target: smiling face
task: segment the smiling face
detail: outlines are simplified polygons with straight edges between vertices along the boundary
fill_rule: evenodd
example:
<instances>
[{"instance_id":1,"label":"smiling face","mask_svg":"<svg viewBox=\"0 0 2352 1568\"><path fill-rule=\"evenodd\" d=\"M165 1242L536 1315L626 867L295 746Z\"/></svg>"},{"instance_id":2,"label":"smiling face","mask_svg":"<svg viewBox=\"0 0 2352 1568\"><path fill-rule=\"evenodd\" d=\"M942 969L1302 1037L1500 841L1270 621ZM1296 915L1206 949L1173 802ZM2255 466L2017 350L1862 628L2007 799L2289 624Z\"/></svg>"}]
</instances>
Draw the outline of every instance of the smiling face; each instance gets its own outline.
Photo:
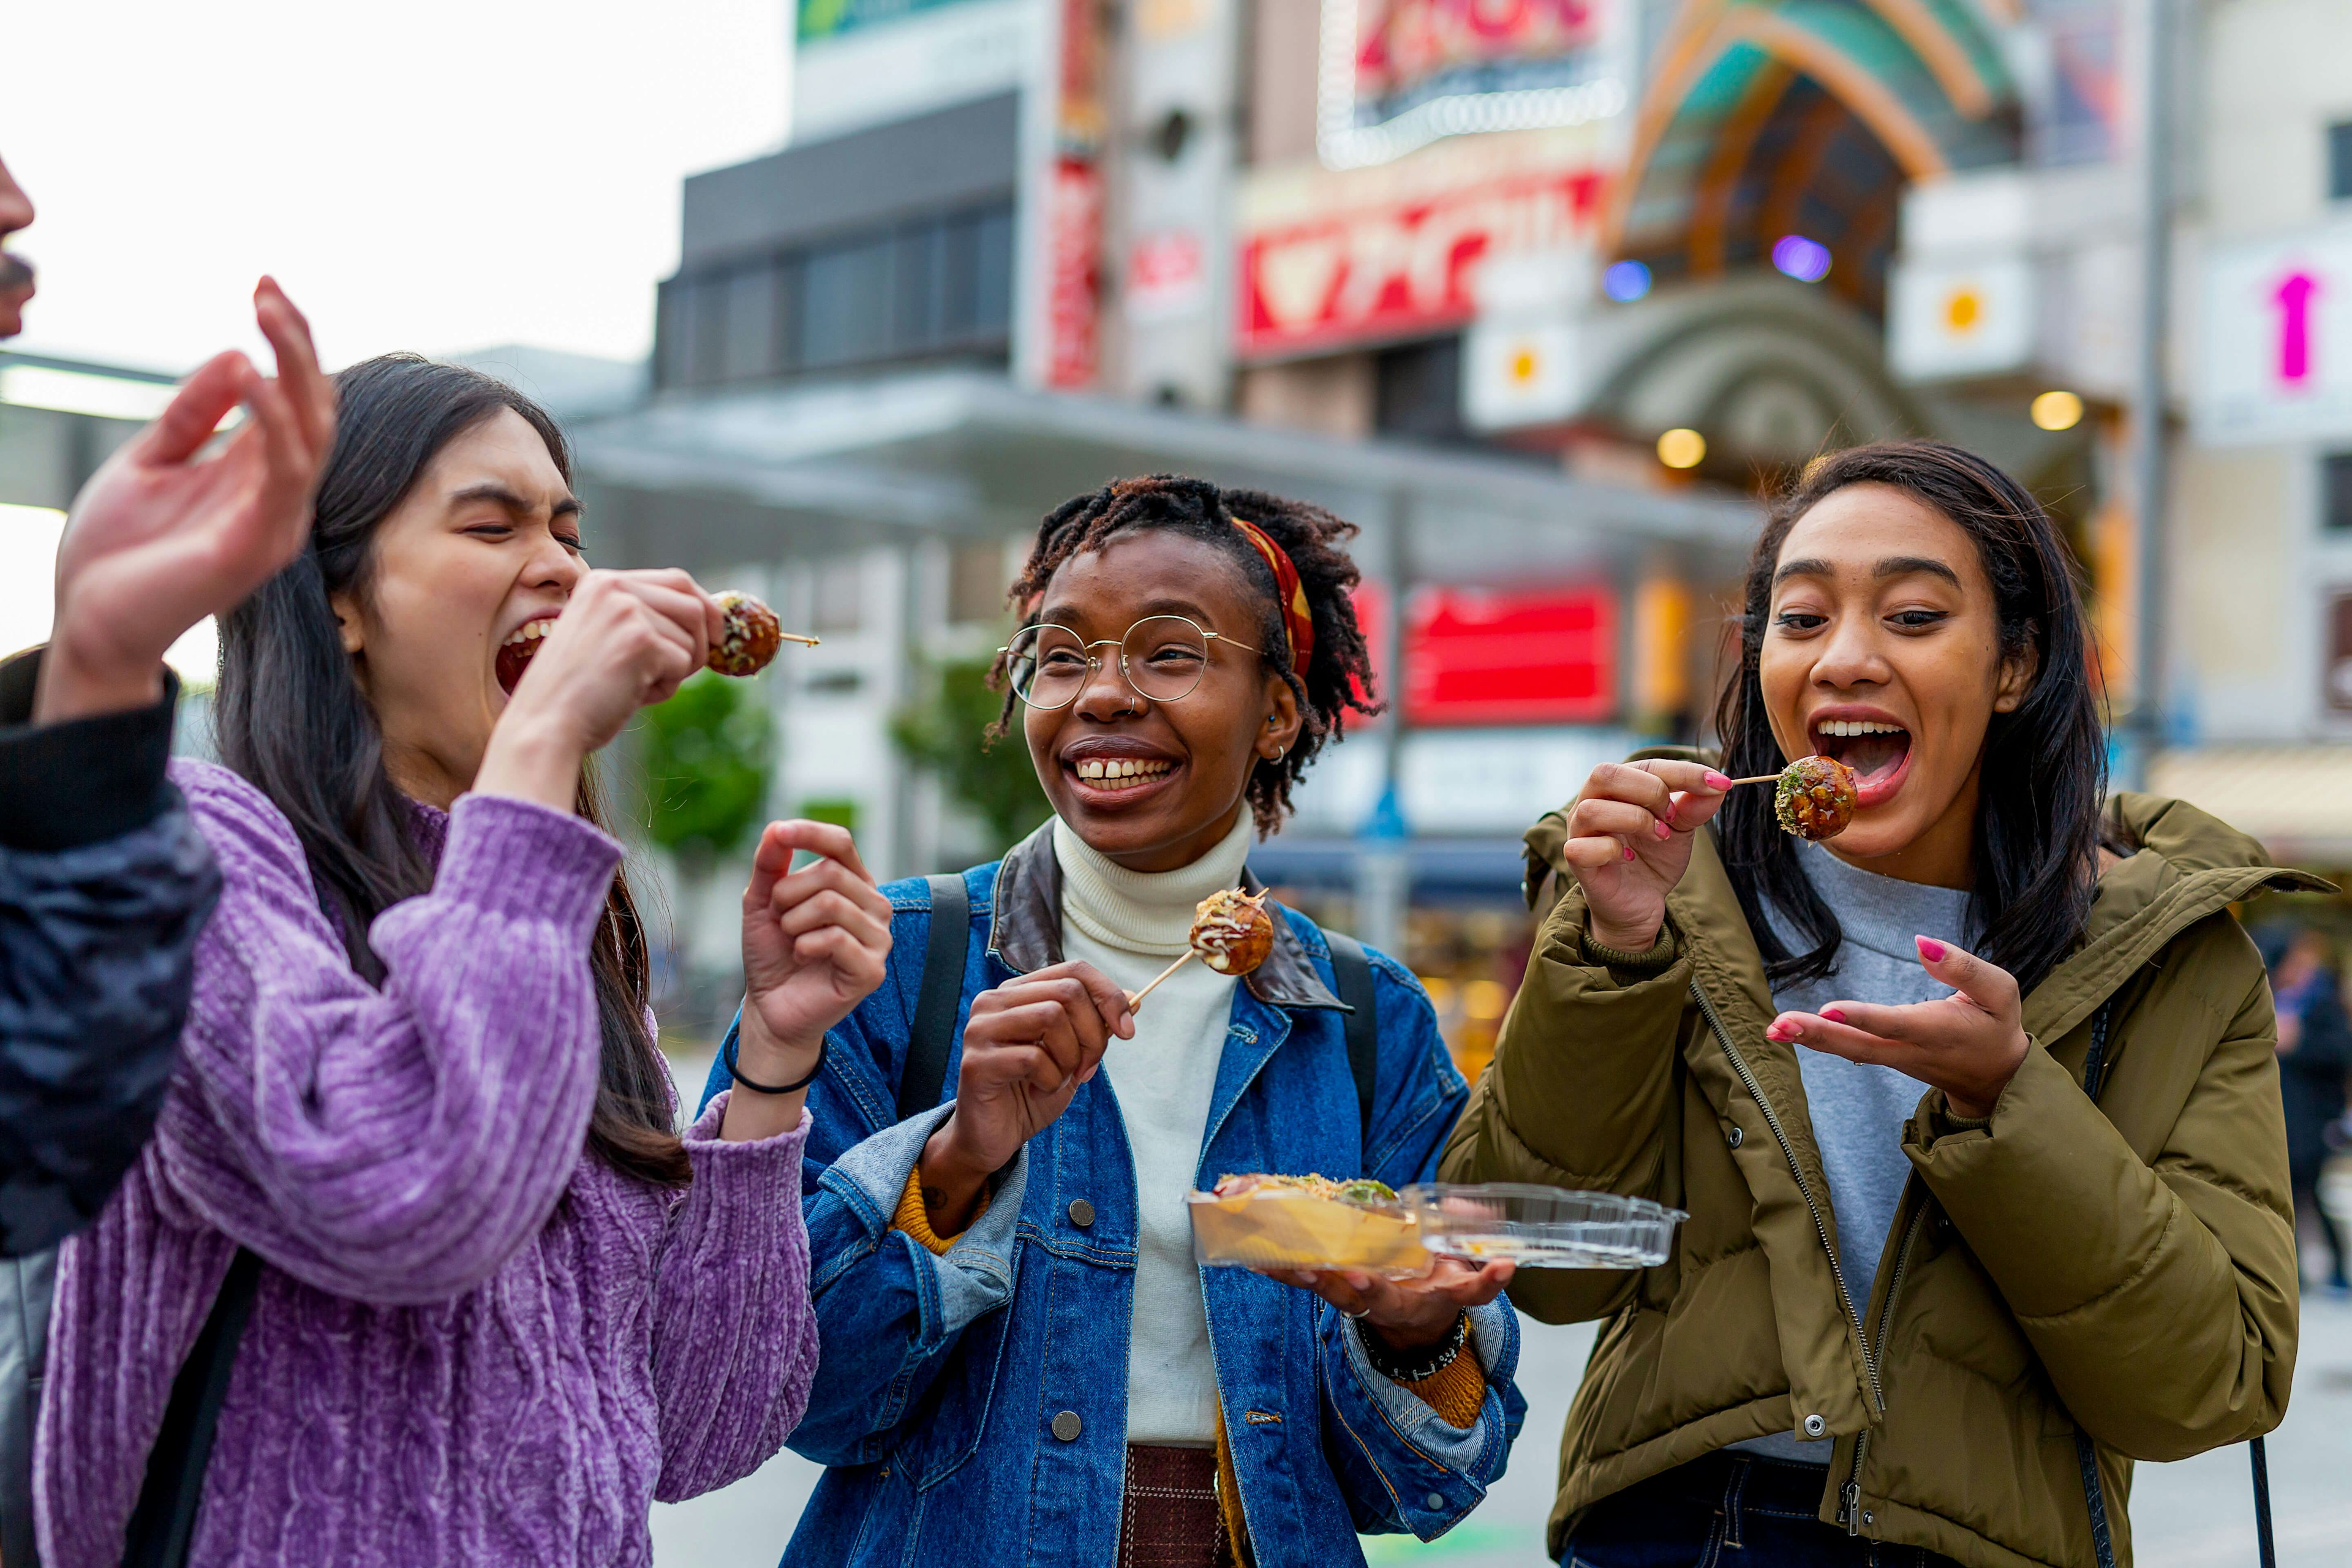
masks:
<instances>
[{"instance_id":1,"label":"smiling face","mask_svg":"<svg viewBox=\"0 0 2352 1568\"><path fill-rule=\"evenodd\" d=\"M34 277L29 265L0 249L0 340L18 334L23 329L22 310L35 293ZM31 202L4 165L0 163L0 247L10 234L30 226L36 215Z\"/></svg>"},{"instance_id":2,"label":"smiling face","mask_svg":"<svg viewBox=\"0 0 2352 1568\"><path fill-rule=\"evenodd\" d=\"M1973 540L1943 513L1898 488L1861 482L1826 496L1793 525L1780 551L1758 673L1774 737L1788 758L1819 753L1838 758L1859 775L1853 824L1826 847L1849 863L1912 881L1965 888L1971 875L1980 758L1991 716L2013 710L2032 684L2032 660L2002 658L1995 595Z\"/></svg>"},{"instance_id":3,"label":"smiling face","mask_svg":"<svg viewBox=\"0 0 2352 1568\"><path fill-rule=\"evenodd\" d=\"M1181 700L1156 703L1139 695L1122 674L1115 646L1090 650L1102 663L1071 703L1057 709L1024 708L1024 734L1041 782L1056 813L1088 846L1131 870L1162 871L1192 864L1232 830L1253 768L1297 742L1301 720L1291 688L1255 653L1213 638L1198 686ZM1167 531L1147 530L1112 538L1102 549L1075 555L1053 573L1035 619L1068 628L1086 643L1118 639L1145 616L1175 615L1249 646L1259 641L1260 597L1231 558L1202 541Z\"/></svg>"},{"instance_id":4,"label":"smiling face","mask_svg":"<svg viewBox=\"0 0 2352 1568\"><path fill-rule=\"evenodd\" d=\"M333 596L343 641L383 729L387 768L404 793L444 808L472 784L497 719L535 647L588 568L582 553L579 506L538 432L518 414L503 408L445 445L374 534L370 563L358 592Z\"/></svg>"}]
</instances>

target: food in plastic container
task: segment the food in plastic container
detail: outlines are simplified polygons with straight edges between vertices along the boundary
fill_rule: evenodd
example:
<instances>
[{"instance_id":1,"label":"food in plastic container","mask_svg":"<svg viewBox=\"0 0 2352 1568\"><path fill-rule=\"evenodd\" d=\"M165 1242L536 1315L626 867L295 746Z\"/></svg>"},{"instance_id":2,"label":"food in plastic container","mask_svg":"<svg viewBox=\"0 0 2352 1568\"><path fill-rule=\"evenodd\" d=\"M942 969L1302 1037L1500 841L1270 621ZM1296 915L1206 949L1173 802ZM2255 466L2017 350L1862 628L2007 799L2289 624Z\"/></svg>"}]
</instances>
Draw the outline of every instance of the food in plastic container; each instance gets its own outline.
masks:
<instances>
[{"instance_id":1,"label":"food in plastic container","mask_svg":"<svg viewBox=\"0 0 2352 1568\"><path fill-rule=\"evenodd\" d=\"M1419 1223L1421 1241L1429 1251L1481 1262L1511 1261L1524 1268L1631 1268L1658 1266L1669 1258L1675 1226L1687 1215L1644 1199L1526 1184L1441 1184L1409 1185L1400 1197Z\"/></svg>"},{"instance_id":2,"label":"food in plastic container","mask_svg":"<svg viewBox=\"0 0 2352 1568\"><path fill-rule=\"evenodd\" d=\"M1393 1279L1426 1273L1433 1259L1422 1245L1414 1217L1394 1192L1378 1181L1336 1182L1319 1175L1294 1176L1253 1173L1221 1177L1214 1192L1188 1195L1196 1260L1203 1266L1309 1269L1356 1269Z\"/></svg>"}]
</instances>

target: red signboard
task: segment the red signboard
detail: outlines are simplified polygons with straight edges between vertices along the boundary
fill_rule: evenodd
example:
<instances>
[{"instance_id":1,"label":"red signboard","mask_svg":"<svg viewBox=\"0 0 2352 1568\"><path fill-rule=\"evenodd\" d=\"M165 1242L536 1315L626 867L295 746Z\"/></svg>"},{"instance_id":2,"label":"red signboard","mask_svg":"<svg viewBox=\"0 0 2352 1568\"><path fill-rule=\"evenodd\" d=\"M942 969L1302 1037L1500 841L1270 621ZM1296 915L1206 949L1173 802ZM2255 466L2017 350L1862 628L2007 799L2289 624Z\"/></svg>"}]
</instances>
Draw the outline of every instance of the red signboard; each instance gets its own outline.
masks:
<instances>
[{"instance_id":1,"label":"red signboard","mask_svg":"<svg viewBox=\"0 0 2352 1568\"><path fill-rule=\"evenodd\" d=\"M1402 204L1338 212L1252 233L1244 241L1239 348L1245 357L1299 353L1364 341L1451 330L1469 321L1476 308L1474 288L1477 267L1489 255L1571 248L1584 240L1598 215L1604 179L1599 172L1588 169L1505 178Z\"/></svg>"},{"instance_id":2,"label":"red signboard","mask_svg":"<svg viewBox=\"0 0 2352 1568\"><path fill-rule=\"evenodd\" d=\"M1404 635L1404 706L1408 722L1419 725L1527 724L1602 721L1619 710L1619 620L1616 593L1606 584L1545 589L1503 591L1456 587L1421 589L1411 596Z\"/></svg>"},{"instance_id":3,"label":"red signboard","mask_svg":"<svg viewBox=\"0 0 2352 1568\"><path fill-rule=\"evenodd\" d=\"M1394 99L1450 74L1557 57L1595 47L1602 39L1599 7L1590 0L1369 0L1358 13L1357 90L1359 100L1381 101Z\"/></svg>"}]
</instances>

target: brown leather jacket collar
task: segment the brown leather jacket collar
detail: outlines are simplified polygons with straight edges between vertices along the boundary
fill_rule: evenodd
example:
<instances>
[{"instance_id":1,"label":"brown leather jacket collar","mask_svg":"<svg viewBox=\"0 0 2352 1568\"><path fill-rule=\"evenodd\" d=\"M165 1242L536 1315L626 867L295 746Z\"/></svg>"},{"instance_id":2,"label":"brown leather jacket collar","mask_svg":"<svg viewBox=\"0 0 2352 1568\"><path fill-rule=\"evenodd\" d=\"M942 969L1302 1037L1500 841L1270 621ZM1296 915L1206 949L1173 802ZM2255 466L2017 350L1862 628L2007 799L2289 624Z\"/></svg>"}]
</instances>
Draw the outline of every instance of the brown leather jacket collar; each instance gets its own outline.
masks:
<instances>
[{"instance_id":1,"label":"brown leather jacket collar","mask_svg":"<svg viewBox=\"0 0 2352 1568\"><path fill-rule=\"evenodd\" d=\"M995 883L987 952L1018 974L1063 962L1060 942L1062 876L1053 844L1051 818L1003 857ZM1266 961L1242 981L1261 1003L1285 1008L1318 1008L1349 1011L1322 981L1302 941L1286 918L1274 919L1275 941ZM1264 891L1265 885L1245 868L1243 886L1253 894Z\"/></svg>"}]
</instances>

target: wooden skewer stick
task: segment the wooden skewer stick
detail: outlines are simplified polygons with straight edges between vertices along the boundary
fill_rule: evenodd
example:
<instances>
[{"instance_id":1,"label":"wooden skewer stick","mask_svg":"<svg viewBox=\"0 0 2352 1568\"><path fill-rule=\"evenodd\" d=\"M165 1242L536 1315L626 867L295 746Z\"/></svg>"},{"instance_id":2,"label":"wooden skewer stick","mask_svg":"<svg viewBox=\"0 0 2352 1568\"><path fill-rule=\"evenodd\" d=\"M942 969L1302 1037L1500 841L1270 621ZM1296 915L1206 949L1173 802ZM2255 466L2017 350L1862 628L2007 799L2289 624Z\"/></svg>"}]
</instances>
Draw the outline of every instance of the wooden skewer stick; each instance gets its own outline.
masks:
<instances>
[{"instance_id":1,"label":"wooden skewer stick","mask_svg":"<svg viewBox=\"0 0 2352 1568\"><path fill-rule=\"evenodd\" d=\"M811 647L820 646L821 639L817 636L783 632L778 634L782 640L798 643Z\"/></svg>"},{"instance_id":2,"label":"wooden skewer stick","mask_svg":"<svg viewBox=\"0 0 2352 1568\"><path fill-rule=\"evenodd\" d=\"M1139 1007L1142 1000L1155 988L1172 974L1195 954L1194 950L1188 946L1187 950L1138 992L1129 994L1127 999L1131 1012Z\"/></svg>"},{"instance_id":3,"label":"wooden skewer stick","mask_svg":"<svg viewBox=\"0 0 2352 1568\"><path fill-rule=\"evenodd\" d=\"M1727 787L1748 784L1777 782L1782 775L1777 773L1770 774L1755 776L1732 780Z\"/></svg>"}]
</instances>

